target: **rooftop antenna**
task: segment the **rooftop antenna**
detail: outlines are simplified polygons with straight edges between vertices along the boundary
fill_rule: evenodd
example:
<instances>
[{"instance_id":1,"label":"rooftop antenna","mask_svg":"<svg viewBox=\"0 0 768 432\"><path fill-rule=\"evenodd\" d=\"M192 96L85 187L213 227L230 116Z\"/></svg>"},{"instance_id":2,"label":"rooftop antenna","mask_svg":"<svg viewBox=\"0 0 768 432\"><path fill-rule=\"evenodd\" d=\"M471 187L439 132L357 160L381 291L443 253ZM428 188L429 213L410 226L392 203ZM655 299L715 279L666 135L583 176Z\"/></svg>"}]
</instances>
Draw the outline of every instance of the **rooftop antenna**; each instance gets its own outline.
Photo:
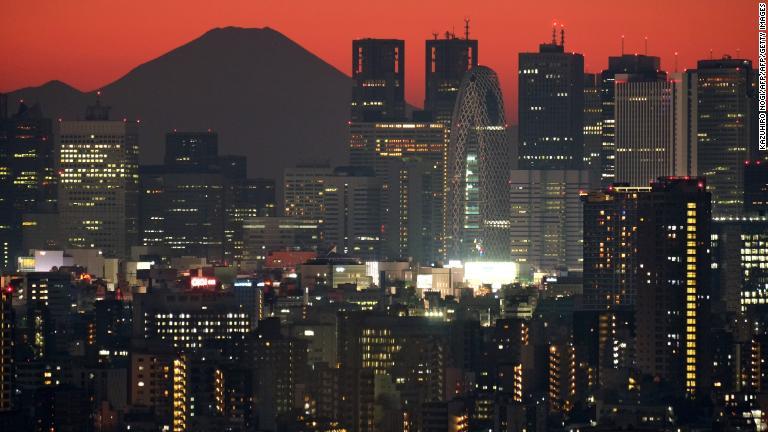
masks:
<instances>
[{"instance_id":1,"label":"rooftop antenna","mask_svg":"<svg viewBox=\"0 0 768 432\"><path fill-rule=\"evenodd\" d=\"M737 54L737 58L741 58L740 53L740 48L737 48L736 50Z\"/></svg>"},{"instance_id":2,"label":"rooftop antenna","mask_svg":"<svg viewBox=\"0 0 768 432\"><path fill-rule=\"evenodd\" d=\"M711 59L713 59L713 50L711 49L709 50L710 58Z\"/></svg>"},{"instance_id":3,"label":"rooftop antenna","mask_svg":"<svg viewBox=\"0 0 768 432\"><path fill-rule=\"evenodd\" d=\"M621 54L623 57L624 53L624 41L625 37L623 34L621 37Z\"/></svg>"},{"instance_id":4,"label":"rooftop antenna","mask_svg":"<svg viewBox=\"0 0 768 432\"><path fill-rule=\"evenodd\" d=\"M439 33L437 32L433 32L432 35L433 33L433 37L436 41L438 38Z\"/></svg>"},{"instance_id":5,"label":"rooftop antenna","mask_svg":"<svg viewBox=\"0 0 768 432\"><path fill-rule=\"evenodd\" d=\"M675 72L678 72L678 54L677 50L674 54L675 58Z\"/></svg>"},{"instance_id":6,"label":"rooftop antenna","mask_svg":"<svg viewBox=\"0 0 768 432\"><path fill-rule=\"evenodd\" d=\"M561 24L561 42L560 44L563 48L564 46L564 36L565 32L564 30L564 26L565 25Z\"/></svg>"},{"instance_id":7,"label":"rooftop antenna","mask_svg":"<svg viewBox=\"0 0 768 432\"><path fill-rule=\"evenodd\" d=\"M553 22L552 33L552 45L556 45L556 22Z\"/></svg>"},{"instance_id":8,"label":"rooftop antenna","mask_svg":"<svg viewBox=\"0 0 768 432\"><path fill-rule=\"evenodd\" d=\"M469 36L470 34L469 29L469 25L470 21L468 17L464 19L465 23L465 40L469 41Z\"/></svg>"},{"instance_id":9,"label":"rooftop antenna","mask_svg":"<svg viewBox=\"0 0 768 432\"><path fill-rule=\"evenodd\" d=\"M645 49L645 54L647 57L648 53L648 38L646 35L644 39Z\"/></svg>"}]
</instances>

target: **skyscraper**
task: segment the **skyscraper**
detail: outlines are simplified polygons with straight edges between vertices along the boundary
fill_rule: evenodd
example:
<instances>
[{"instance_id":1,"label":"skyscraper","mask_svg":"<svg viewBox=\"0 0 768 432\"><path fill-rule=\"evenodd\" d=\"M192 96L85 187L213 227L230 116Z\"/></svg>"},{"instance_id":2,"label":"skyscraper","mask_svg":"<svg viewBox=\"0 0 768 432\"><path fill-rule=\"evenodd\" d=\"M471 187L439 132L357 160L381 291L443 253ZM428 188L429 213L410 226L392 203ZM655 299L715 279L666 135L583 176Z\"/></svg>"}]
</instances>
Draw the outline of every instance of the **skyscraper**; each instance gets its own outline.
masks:
<instances>
[{"instance_id":1,"label":"skyscraper","mask_svg":"<svg viewBox=\"0 0 768 432\"><path fill-rule=\"evenodd\" d=\"M584 94L583 139L584 143L583 162L583 167L589 171L591 181L599 183L600 179L602 136L602 123L603 119L602 110L600 80L597 74L585 73Z\"/></svg>"},{"instance_id":2,"label":"skyscraper","mask_svg":"<svg viewBox=\"0 0 768 432\"><path fill-rule=\"evenodd\" d=\"M583 307L588 310L632 310L636 302L637 292L637 282L633 275L633 269L637 267L637 257L635 252L638 239L638 209L640 195L650 191L650 187L632 187L615 185L598 192L591 192L583 197L584 205L583 272Z\"/></svg>"},{"instance_id":3,"label":"skyscraper","mask_svg":"<svg viewBox=\"0 0 768 432\"><path fill-rule=\"evenodd\" d=\"M203 166L215 163L218 157L218 133L210 131L204 132L179 132L175 130L166 134L164 163L168 166Z\"/></svg>"},{"instance_id":4,"label":"skyscraper","mask_svg":"<svg viewBox=\"0 0 768 432\"><path fill-rule=\"evenodd\" d=\"M411 257L422 263L432 262L442 257L442 245L445 175L445 160L448 143L447 125L439 122L351 122L350 127L350 160L352 166L373 168L376 176L382 179L386 195L385 210L386 214L385 245L386 254L391 257Z\"/></svg>"},{"instance_id":5,"label":"skyscraper","mask_svg":"<svg viewBox=\"0 0 768 432\"><path fill-rule=\"evenodd\" d=\"M89 107L84 121L62 121L59 128L60 162L59 208L65 244L71 248L99 248L105 256L125 257L130 246L136 244L138 237L138 121L109 121L109 107L102 106L98 99L96 104Z\"/></svg>"},{"instance_id":6,"label":"skyscraper","mask_svg":"<svg viewBox=\"0 0 768 432\"><path fill-rule=\"evenodd\" d=\"M582 271L583 237L583 230L581 194L590 188L589 172L585 170L532 170L520 169L511 171L510 186L511 259L522 266L527 265L533 272Z\"/></svg>"},{"instance_id":7,"label":"skyscraper","mask_svg":"<svg viewBox=\"0 0 768 432\"><path fill-rule=\"evenodd\" d=\"M744 212L745 216L768 216L768 161L759 159L752 161L746 161L744 169Z\"/></svg>"},{"instance_id":8,"label":"skyscraper","mask_svg":"<svg viewBox=\"0 0 768 432\"><path fill-rule=\"evenodd\" d=\"M352 52L352 77L354 82L351 106L351 121L382 121L401 120L405 118L405 100L404 96L405 80L405 48L403 40L389 39L362 39L353 41Z\"/></svg>"},{"instance_id":9,"label":"skyscraper","mask_svg":"<svg viewBox=\"0 0 768 432\"><path fill-rule=\"evenodd\" d=\"M340 167L333 169L322 166L304 166L286 169L284 176L284 202L287 215L318 223L320 227L320 242L328 249L335 247L338 253L367 258L379 257L382 253L386 214L382 209L386 202L382 178L376 177L372 167Z\"/></svg>"},{"instance_id":10,"label":"skyscraper","mask_svg":"<svg viewBox=\"0 0 768 432\"><path fill-rule=\"evenodd\" d=\"M755 103L752 86L754 74L750 60L734 59L728 56L715 60L702 60L697 63L695 92L698 103L697 109L696 128L698 163L698 174L707 177L707 184L712 196L713 213L714 217L729 216L738 216L742 214L744 200L743 177L744 161L751 159L750 146L757 148L752 139L752 128L756 128L753 117Z\"/></svg>"},{"instance_id":11,"label":"skyscraper","mask_svg":"<svg viewBox=\"0 0 768 432\"><path fill-rule=\"evenodd\" d=\"M706 190L704 179L661 178L653 183L649 192L640 194L638 210L637 241L637 267L631 269L638 286L636 307L637 363L641 372L671 385L675 393L689 397L708 397L709 376L712 363L707 357L711 350L707 348L708 339L710 300L710 244L711 196Z\"/></svg>"},{"instance_id":12,"label":"skyscraper","mask_svg":"<svg viewBox=\"0 0 768 432\"><path fill-rule=\"evenodd\" d=\"M552 43L544 43L539 46L539 52L531 53L520 53L518 71L519 93L518 105L519 109L519 140L518 169L578 169L582 168L583 150L584 84L584 59L581 54L564 52L564 30L561 30L561 41L556 43L554 27Z\"/></svg>"},{"instance_id":13,"label":"skyscraper","mask_svg":"<svg viewBox=\"0 0 768 432\"><path fill-rule=\"evenodd\" d=\"M464 38L457 38L455 34L446 31L444 39L439 39L436 33L434 39L426 40L425 59L425 96L424 109L430 112L434 121L446 124L450 124L454 106L462 80L466 72L478 65L478 40L469 39L468 22Z\"/></svg>"},{"instance_id":14,"label":"skyscraper","mask_svg":"<svg viewBox=\"0 0 768 432\"><path fill-rule=\"evenodd\" d=\"M0 270L14 271L16 258L27 251L22 251L22 224L23 214L32 212L55 211L57 178L54 168L55 159L52 135L51 120L44 117L38 103L31 107L21 102L17 113L10 117L3 117L7 111L7 97L0 95L0 153L0 205L4 209L0 214Z\"/></svg>"},{"instance_id":15,"label":"skyscraper","mask_svg":"<svg viewBox=\"0 0 768 432\"><path fill-rule=\"evenodd\" d=\"M636 80L656 81L664 77L663 72L659 73L660 63L659 57L643 55L624 55L622 52L621 56L609 57L609 68L601 72L600 78L602 113L602 137L601 160L601 183L605 188L616 181L615 176L615 89L614 83L616 74L636 74Z\"/></svg>"},{"instance_id":16,"label":"skyscraper","mask_svg":"<svg viewBox=\"0 0 768 432\"><path fill-rule=\"evenodd\" d=\"M460 88L453 114L448 154L448 187L446 236L447 254L448 258L483 258L505 261L509 256L509 246L510 213L508 186L510 164L509 151L505 128L504 107L498 79L495 72L488 67L477 66L466 73Z\"/></svg>"},{"instance_id":17,"label":"skyscraper","mask_svg":"<svg viewBox=\"0 0 768 432\"><path fill-rule=\"evenodd\" d=\"M627 183L633 186L643 186L661 176L689 176L693 174L692 167L695 163L695 153L690 150L688 112L688 74L676 74L668 80L663 72L659 72L657 80L650 80L642 74L616 74L614 83L615 181L619 183Z\"/></svg>"}]
</instances>

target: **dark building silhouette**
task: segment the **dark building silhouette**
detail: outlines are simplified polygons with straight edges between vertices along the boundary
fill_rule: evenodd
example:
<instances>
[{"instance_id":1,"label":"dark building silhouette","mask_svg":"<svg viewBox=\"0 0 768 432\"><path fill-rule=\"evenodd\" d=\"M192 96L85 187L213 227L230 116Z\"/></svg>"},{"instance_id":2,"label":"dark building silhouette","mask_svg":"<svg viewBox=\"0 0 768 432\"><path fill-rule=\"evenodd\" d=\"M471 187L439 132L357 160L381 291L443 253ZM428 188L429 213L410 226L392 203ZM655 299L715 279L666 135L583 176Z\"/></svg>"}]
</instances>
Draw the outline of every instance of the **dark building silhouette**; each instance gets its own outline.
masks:
<instances>
[{"instance_id":1,"label":"dark building silhouette","mask_svg":"<svg viewBox=\"0 0 768 432\"><path fill-rule=\"evenodd\" d=\"M218 156L218 133L209 131L205 132L180 132L174 131L166 134L164 163L168 166L184 165L201 166L215 163Z\"/></svg>"},{"instance_id":2,"label":"dark building silhouette","mask_svg":"<svg viewBox=\"0 0 768 432\"><path fill-rule=\"evenodd\" d=\"M564 52L564 30L561 30L561 37L559 45L555 37L554 27L552 42L540 44L538 53L520 53L518 70L519 90L518 109L519 115L519 140L518 169L579 169L583 166L584 82L584 59L581 54Z\"/></svg>"},{"instance_id":3,"label":"dark building silhouette","mask_svg":"<svg viewBox=\"0 0 768 432\"><path fill-rule=\"evenodd\" d=\"M274 181L267 179L247 179L246 157L233 155L221 155L217 154L218 140L216 132L175 132L167 134L165 165L141 167L140 239L143 246L167 246L175 257L183 255L205 257L213 261L232 261L243 257L243 222L247 217L272 216L275 210Z\"/></svg>"},{"instance_id":4,"label":"dark building silhouette","mask_svg":"<svg viewBox=\"0 0 768 432\"><path fill-rule=\"evenodd\" d=\"M733 59L727 56L721 59L699 61L696 73L697 81L695 85L696 99L698 100L696 124L698 174L707 177L707 185L712 194L714 216L740 216L744 209L744 186L742 182L744 171L744 161L758 156L751 154L757 150L756 135L757 126L753 117L756 110L752 84L754 77L751 60Z\"/></svg>"},{"instance_id":5,"label":"dark building silhouette","mask_svg":"<svg viewBox=\"0 0 768 432\"><path fill-rule=\"evenodd\" d=\"M745 161L744 172L744 212L745 216L768 216L768 161L764 160Z\"/></svg>"},{"instance_id":6,"label":"dark building silhouette","mask_svg":"<svg viewBox=\"0 0 768 432\"><path fill-rule=\"evenodd\" d=\"M424 110L430 113L433 120L442 123L450 124L454 106L464 74L470 69L478 66L478 40L469 39L468 25L463 39L450 32L445 32L445 38L439 39L436 33L434 39L426 40L425 61L425 95Z\"/></svg>"},{"instance_id":7,"label":"dark building silhouette","mask_svg":"<svg viewBox=\"0 0 768 432\"><path fill-rule=\"evenodd\" d=\"M632 74L635 81L656 81L665 77L664 72L659 72L660 66L660 61L659 57L643 55L623 55L609 58L609 68L601 72L600 78L602 115L601 184L605 187L615 182L615 99L614 82L617 74Z\"/></svg>"},{"instance_id":8,"label":"dark building silhouette","mask_svg":"<svg viewBox=\"0 0 768 432\"><path fill-rule=\"evenodd\" d=\"M352 77L354 81L351 106L351 121L382 121L401 120L405 118L405 100L404 96L405 80L405 44L403 40L391 39L362 39L353 41L352 50Z\"/></svg>"},{"instance_id":9,"label":"dark building silhouette","mask_svg":"<svg viewBox=\"0 0 768 432\"><path fill-rule=\"evenodd\" d=\"M0 270L10 271L15 269L17 257L26 252L22 250L22 222L24 213L56 211L57 181L58 177L55 172L55 159L51 120L43 116L40 105L36 104L30 107L21 102L15 115L7 117L7 98L0 94L0 205L4 209L0 214Z\"/></svg>"},{"instance_id":10,"label":"dark building silhouette","mask_svg":"<svg viewBox=\"0 0 768 432\"><path fill-rule=\"evenodd\" d=\"M708 398L711 375L711 351L708 346L710 324L710 254L711 194L706 190L704 179L661 178L653 183L649 192L639 194L638 219L637 267L630 269L638 285L636 306L637 344L637 364L641 373L671 385L674 394L693 398Z\"/></svg>"}]
</instances>

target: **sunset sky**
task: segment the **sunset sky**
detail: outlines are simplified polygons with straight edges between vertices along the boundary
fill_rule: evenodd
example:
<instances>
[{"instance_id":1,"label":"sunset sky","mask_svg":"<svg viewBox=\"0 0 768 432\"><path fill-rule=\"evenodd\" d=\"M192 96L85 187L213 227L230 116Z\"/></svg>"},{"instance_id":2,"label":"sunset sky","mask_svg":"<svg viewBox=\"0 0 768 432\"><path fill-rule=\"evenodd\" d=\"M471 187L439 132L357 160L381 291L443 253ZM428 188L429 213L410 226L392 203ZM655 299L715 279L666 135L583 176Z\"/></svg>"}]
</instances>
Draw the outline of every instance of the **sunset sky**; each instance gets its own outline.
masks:
<instances>
[{"instance_id":1,"label":"sunset sky","mask_svg":"<svg viewBox=\"0 0 768 432\"><path fill-rule=\"evenodd\" d=\"M348 1L223 0L217 2L192 0L40 0L33 2L4 0L0 17L0 52L4 53L0 73L0 91L8 91L57 79L85 91L94 90L117 79L135 67L195 38L212 28L230 26L274 28L346 73L350 73L351 39L366 37L399 38L406 40L406 93L409 103L423 105L424 41L434 33L450 30L463 34L463 19L471 18L471 37L479 39L479 62L498 71L501 79L510 120L515 121L517 52L536 50L539 43L549 39L553 20L566 25L566 50L584 53L586 71L598 71L606 66L608 55L619 55L621 36L626 35L625 53L642 53L646 35L650 54L662 56L662 68L674 71L674 52L679 51L679 69L695 67L696 60L726 54L757 59L757 0L692 0L623 2L615 0L584 1L522 0L489 1L413 0Z\"/></svg>"}]
</instances>

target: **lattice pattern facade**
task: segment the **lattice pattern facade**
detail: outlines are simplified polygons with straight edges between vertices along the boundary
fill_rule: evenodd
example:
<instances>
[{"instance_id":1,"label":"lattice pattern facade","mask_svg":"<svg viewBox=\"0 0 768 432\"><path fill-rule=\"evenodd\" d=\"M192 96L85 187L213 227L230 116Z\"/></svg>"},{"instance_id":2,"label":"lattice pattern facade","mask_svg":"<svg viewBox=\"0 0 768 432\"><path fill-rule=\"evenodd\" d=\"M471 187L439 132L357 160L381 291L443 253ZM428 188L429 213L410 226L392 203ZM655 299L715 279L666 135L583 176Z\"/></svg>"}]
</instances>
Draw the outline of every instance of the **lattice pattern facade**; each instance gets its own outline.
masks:
<instances>
[{"instance_id":1,"label":"lattice pattern facade","mask_svg":"<svg viewBox=\"0 0 768 432\"><path fill-rule=\"evenodd\" d=\"M508 183L510 168L509 145L506 138L503 101L497 75L489 68L481 66L468 71L462 82L453 115L448 157L448 195L446 217L446 244L448 258L507 260L510 254L510 214Z\"/></svg>"}]
</instances>

